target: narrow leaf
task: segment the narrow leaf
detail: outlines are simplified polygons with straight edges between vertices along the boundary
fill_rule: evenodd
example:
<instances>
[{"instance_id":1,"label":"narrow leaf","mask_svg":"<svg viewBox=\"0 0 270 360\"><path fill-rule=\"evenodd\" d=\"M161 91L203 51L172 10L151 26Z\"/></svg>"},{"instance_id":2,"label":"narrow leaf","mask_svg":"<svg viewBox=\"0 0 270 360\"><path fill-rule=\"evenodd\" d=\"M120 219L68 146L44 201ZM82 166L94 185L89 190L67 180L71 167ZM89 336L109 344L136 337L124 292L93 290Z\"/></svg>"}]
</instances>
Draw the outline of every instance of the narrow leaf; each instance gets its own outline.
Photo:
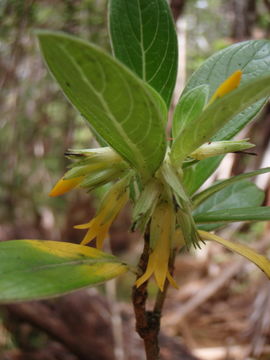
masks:
<instances>
[{"instance_id":1,"label":"narrow leaf","mask_svg":"<svg viewBox=\"0 0 270 360\"><path fill-rule=\"evenodd\" d=\"M215 156L219 155L223 155L228 153L244 151L252 148L256 146L255 145L251 143L248 142L247 139L239 140L238 141L234 140L230 141L231 140L221 141L217 141L203 144L188 156L197 160L202 160L206 158Z\"/></svg>"},{"instance_id":2,"label":"narrow leaf","mask_svg":"<svg viewBox=\"0 0 270 360\"><path fill-rule=\"evenodd\" d=\"M230 250L235 252L241 255L249 260L259 267L266 275L269 279L270 277L270 263L269 259L264 256L259 254L250 248L246 246L241 244L237 244L224 239L216 235L208 233L209 232L199 230L199 235L205 240L209 240L214 241L224 246Z\"/></svg>"},{"instance_id":3,"label":"narrow leaf","mask_svg":"<svg viewBox=\"0 0 270 360\"><path fill-rule=\"evenodd\" d=\"M31 240L15 240L0 243L0 302L5 303L10 302L41 299L58 296L81 288L98 284L113 278L127 271L127 266L114 256L89 247L63 242Z\"/></svg>"},{"instance_id":4,"label":"narrow leaf","mask_svg":"<svg viewBox=\"0 0 270 360\"><path fill-rule=\"evenodd\" d=\"M209 88L207 85L202 85L192 89L188 92L181 98L176 106L173 117L173 121L172 132L173 138L176 138L183 130L187 124L197 118L203 110L203 109L206 104L208 98Z\"/></svg>"},{"instance_id":5,"label":"narrow leaf","mask_svg":"<svg viewBox=\"0 0 270 360\"><path fill-rule=\"evenodd\" d=\"M170 10L167 1L163 0L139 0L135 1L117 0L110 0L109 12L110 30L112 45L115 56L145 81L149 83L163 98L169 107L176 79L177 69L177 61L178 55L176 34Z\"/></svg>"},{"instance_id":6,"label":"narrow leaf","mask_svg":"<svg viewBox=\"0 0 270 360\"><path fill-rule=\"evenodd\" d=\"M164 157L166 145L164 126L160 109L148 88L130 71L111 57L95 46L71 36L60 33L45 31L38 31L38 37L44 58L50 70L66 95L73 105L110 146L146 177L150 176L159 166Z\"/></svg>"},{"instance_id":7,"label":"narrow leaf","mask_svg":"<svg viewBox=\"0 0 270 360\"><path fill-rule=\"evenodd\" d=\"M205 61L202 65L191 77L185 89L184 94L197 86L207 84L210 88L210 95L211 97L220 84L232 73L239 68L243 73L240 87L252 79L270 73L270 40L251 40L232 45L215 54ZM256 116L265 103L264 99L252 105L231 119L222 129L218 131L212 139L212 141L229 140L236 134L249 122ZM184 182L188 184L186 187L190 194L195 192L213 172L218 167L218 160L216 158L201 161L191 169L187 170L184 175Z\"/></svg>"},{"instance_id":8,"label":"narrow leaf","mask_svg":"<svg viewBox=\"0 0 270 360\"><path fill-rule=\"evenodd\" d=\"M229 185L247 178L270 172L270 167L266 168L265 168L246 173L235 176L223 181L220 181L209 187L205 190L193 196L192 200L193 204L193 207L196 208L204 201L212 195L223 189Z\"/></svg>"},{"instance_id":9,"label":"narrow leaf","mask_svg":"<svg viewBox=\"0 0 270 360\"><path fill-rule=\"evenodd\" d=\"M216 157L205 159L198 162L192 166L188 167L189 168L184 169L183 178L183 184L188 194L191 195L195 193L205 181L218 167L221 161L224 156L216 156Z\"/></svg>"},{"instance_id":10,"label":"narrow leaf","mask_svg":"<svg viewBox=\"0 0 270 360\"><path fill-rule=\"evenodd\" d=\"M243 180L230 184L224 188L214 193L197 207L193 212L194 217L221 210L226 210L230 209L239 208L255 207L260 206L263 202L265 196L264 192L251 182L246 180ZM209 223L206 225L201 224L196 227L204 230L213 230L225 225L227 223L225 222L213 223Z\"/></svg>"},{"instance_id":11,"label":"narrow leaf","mask_svg":"<svg viewBox=\"0 0 270 360\"><path fill-rule=\"evenodd\" d=\"M204 143L211 140L214 134L232 118L252 104L265 97L270 95L270 75L252 80L244 85L221 98L217 100L211 105L207 107L199 117L188 124L178 136L175 140L172 147L172 158L175 163L183 161L185 157Z\"/></svg>"},{"instance_id":12,"label":"narrow leaf","mask_svg":"<svg viewBox=\"0 0 270 360\"><path fill-rule=\"evenodd\" d=\"M209 87L209 96L211 97L220 85L222 83L228 78L228 76L237 70L241 70L243 74L241 80L240 87L250 80L270 73L269 69L270 63L270 40L250 40L240 43L234 44L216 53L204 62L200 68L194 72L186 86L184 94L197 86L207 84ZM235 117L220 131L219 135L212 140L226 140L230 139L238 132L256 115L266 101L262 100L257 103L252 105L246 110Z\"/></svg>"},{"instance_id":13,"label":"narrow leaf","mask_svg":"<svg viewBox=\"0 0 270 360\"><path fill-rule=\"evenodd\" d=\"M179 204L181 208L181 202L183 201L187 203L191 203L189 198L186 194L185 190L178 175L176 171L169 162L165 161L164 161L161 169L163 177L172 189L176 195L181 200Z\"/></svg>"},{"instance_id":14,"label":"narrow leaf","mask_svg":"<svg viewBox=\"0 0 270 360\"><path fill-rule=\"evenodd\" d=\"M227 222L250 221L266 221L270 220L270 207L261 207L237 208L224 210L220 210L212 212L204 213L194 216L195 222L200 224L204 223L223 222Z\"/></svg>"}]
</instances>

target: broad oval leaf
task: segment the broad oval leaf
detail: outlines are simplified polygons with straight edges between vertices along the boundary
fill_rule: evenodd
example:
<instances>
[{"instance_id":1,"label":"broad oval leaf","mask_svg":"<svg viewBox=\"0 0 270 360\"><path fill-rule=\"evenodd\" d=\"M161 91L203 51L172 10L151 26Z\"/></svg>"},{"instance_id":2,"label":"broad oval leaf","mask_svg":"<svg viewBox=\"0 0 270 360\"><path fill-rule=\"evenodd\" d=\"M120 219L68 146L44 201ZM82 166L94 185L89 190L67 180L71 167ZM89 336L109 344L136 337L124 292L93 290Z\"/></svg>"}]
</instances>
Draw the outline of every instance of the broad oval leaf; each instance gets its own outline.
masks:
<instances>
[{"instance_id":1,"label":"broad oval leaf","mask_svg":"<svg viewBox=\"0 0 270 360\"><path fill-rule=\"evenodd\" d=\"M215 54L205 61L202 65L191 77L184 91L183 95L188 91L200 85L206 84L210 86L210 97L218 87L230 74L241 68L243 74L240 86L244 85L246 81L270 72L270 40L251 40L229 46ZM260 100L236 116L224 126L221 130L216 133L212 140L214 141L223 140L229 140L245 126L249 122L255 117L265 103L265 100ZM214 171L223 157L220 157L218 162L218 158L204 160L195 165L187 170L184 175L184 181L190 189L189 193L194 193Z\"/></svg>"},{"instance_id":2,"label":"broad oval leaf","mask_svg":"<svg viewBox=\"0 0 270 360\"><path fill-rule=\"evenodd\" d=\"M0 302L3 303L47 298L57 296L82 288L98 284L118 276L128 270L127 266L115 257L90 247L63 242L32 240L13 240L13 241L0 242Z\"/></svg>"},{"instance_id":3,"label":"broad oval leaf","mask_svg":"<svg viewBox=\"0 0 270 360\"><path fill-rule=\"evenodd\" d=\"M152 86L162 97L169 108L176 80L177 70L178 51L177 46L177 39L173 21L170 9L166 0L138 0L134 1L120 0L110 0L109 11L110 31L111 39L114 55L141 78Z\"/></svg>"},{"instance_id":4,"label":"broad oval leaf","mask_svg":"<svg viewBox=\"0 0 270 360\"><path fill-rule=\"evenodd\" d=\"M264 76L259 78L250 80L249 82L221 98L217 100L206 108L197 119L191 120L174 141L171 154L175 163L183 161L185 157L204 143L211 140L214 134L225 124L237 114L245 109L252 104L263 98L270 95L270 73L268 76Z\"/></svg>"},{"instance_id":5,"label":"broad oval leaf","mask_svg":"<svg viewBox=\"0 0 270 360\"><path fill-rule=\"evenodd\" d=\"M97 47L75 37L56 32L38 31L37 33L44 58L50 70L70 101L95 130L106 142L145 177L151 176L159 166L163 159L166 148L165 132L161 110L152 94L142 81L124 66Z\"/></svg>"}]
</instances>

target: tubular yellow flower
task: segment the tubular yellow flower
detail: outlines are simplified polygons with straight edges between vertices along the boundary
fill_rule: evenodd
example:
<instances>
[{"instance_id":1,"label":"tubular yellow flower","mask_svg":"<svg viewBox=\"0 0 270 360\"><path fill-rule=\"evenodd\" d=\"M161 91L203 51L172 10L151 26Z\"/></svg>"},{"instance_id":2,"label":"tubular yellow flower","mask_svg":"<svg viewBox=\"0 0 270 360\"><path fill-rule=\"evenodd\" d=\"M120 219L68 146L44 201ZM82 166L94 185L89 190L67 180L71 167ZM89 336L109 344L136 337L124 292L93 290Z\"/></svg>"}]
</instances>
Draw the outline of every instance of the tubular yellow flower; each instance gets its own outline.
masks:
<instances>
[{"instance_id":1,"label":"tubular yellow flower","mask_svg":"<svg viewBox=\"0 0 270 360\"><path fill-rule=\"evenodd\" d=\"M150 247L152 252L150 254L146 271L136 282L136 286L139 287L153 275L161 291L163 291L166 277L174 287L178 287L168 270L168 263L170 258L172 238L175 225L175 215L171 204L167 201L161 201L156 207L153 214L150 227Z\"/></svg>"},{"instance_id":2,"label":"tubular yellow flower","mask_svg":"<svg viewBox=\"0 0 270 360\"><path fill-rule=\"evenodd\" d=\"M62 195L71 190L77 186L78 186L81 181L82 181L84 177L82 176L78 177L76 177L71 179L67 179L61 178L56 184L51 191L50 190L49 196L54 197Z\"/></svg>"},{"instance_id":3,"label":"tubular yellow flower","mask_svg":"<svg viewBox=\"0 0 270 360\"><path fill-rule=\"evenodd\" d=\"M103 199L97 214L91 221L85 224L75 226L76 229L88 229L86 234L81 243L83 246L96 238L96 245L98 249L102 249L104 241L108 234L109 229L112 223L119 213L122 208L124 207L128 200L127 182L127 178L124 178L114 185L107 193Z\"/></svg>"},{"instance_id":4,"label":"tubular yellow flower","mask_svg":"<svg viewBox=\"0 0 270 360\"><path fill-rule=\"evenodd\" d=\"M224 96L238 87L240 83L242 76L242 72L241 70L237 70L224 81L217 89L211 98L208 104L208 105L212 104L215 100Z\"/></svg>"}]
</instances>

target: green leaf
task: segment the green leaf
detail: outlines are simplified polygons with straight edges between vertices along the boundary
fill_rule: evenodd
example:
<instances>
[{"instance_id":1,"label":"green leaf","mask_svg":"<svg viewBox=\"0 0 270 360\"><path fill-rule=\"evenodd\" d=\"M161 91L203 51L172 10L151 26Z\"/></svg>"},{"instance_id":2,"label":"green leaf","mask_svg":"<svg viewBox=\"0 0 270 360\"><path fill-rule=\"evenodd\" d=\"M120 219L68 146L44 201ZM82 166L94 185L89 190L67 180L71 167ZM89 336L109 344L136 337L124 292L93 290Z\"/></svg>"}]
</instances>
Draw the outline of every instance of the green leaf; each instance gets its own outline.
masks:
<instances>
[{"instance_id":1,"label":"green leaf","mask_svg":"<svg viewBox=\"0 0 270 360\"><path fill-rule=\"evenodd\" d=\"M177 137L173 143L171 155L174 163L182 162L186 156L196 149L204 143L210 141L214 134L225 124L236 115L252 104L263 98L270 95L270 75L254 79L253 79L242 86L219 99L205 109L200 116L187 124L187 125Z\"/></svg>"},{"instance_id":2,"label":"green leaf","mask_svg":"<svg viewBox=\"0 0 270 360\"><path fill-rule=\"evenodd\" d=\"M209 88L207 85L202 85L192 89L183 96L182 96L177 104L174 112L173 119L172 132L173 138L176 138L183 130L187 125L191 122L199 116L203 110L206 104L208 98Z\"/></svg>"},{"instance_id":3,"label":"green leaf","mask_svg":"<svg viewBox=\"0 0 270 360\"><path fill-rule=\"evenodd\" d=\"M187 193L190 195L194 194L211 174L217 169L220 163L220 162L224 156L216 156L216 157L205 159L198 162L192 166L188 167L189 168L184 169L183 176L183 184L185 188Z\"/></svg>"},{"instance_id":4,"label":"green leaf","mask_svg":"<svg viewBox=\"0 0 270 360\"><path fill-rule=\"evenodd\" d=\"M182 207L181 205L182 201L187 202L185 203L190 203L190 200L185 191L181 182L178 174L174 168L173 168L169 162L165 161L164 161L161 169L162 173L163 176L166 182L171 188L175 194L177 199L178 197L179 199L179 206Z\"/></svg>"},{"instance_id":5,"label":"green leaf","mask_svg":"<svg viewBox=\"0 0 270 360\"><path fill-rule=\"evenodd\" d=\"M111 39L114 55L141 78L152 86L163 98L169 108L176 80L177 70L178 51L177 46L177 39L173 21L167 1L163 0L138 0L134 1L118 0L110 0L109 10L110 30Z\"/></svg>"},{"instance_id":6,"label":"green leaf","mask_svg":"<svg viewBox=\"0 0 270 360\"><path fill-rule=\"evenodd\" d=\"M227 222L250 221L265 221L270 220L270 206L266 207L256 207L240 208L236 208L224 210L215 211L197 215L194 218L196 223L200 223L200 224L204 223L223 222Z\"/></svg>"},{"instance_id":7,"label":"green leaf","mask_svg":"<svg viewBox=\"0 0 270 360\"><path fill-rule=\"evenodd\" d=\"M229 184L229 185L217 192L213 193L213 195L209 197L194 210L193 213L196 223L199 223L198 219L199 219L206 214L212 212L236 208L255 207L261 205L264 199L264 192L260 189L254 184L246 180L242 180L237 182ZM201 229L212 230L224 226L223 222L216 224L200 225L197 227Z\"/></svg>"},{"instance_id":8,"label":"green leaf","mask_svg":"<svg viewBox=\"0 0 270 360\"><path fill-rule=\"evenodd\" d=\"M257 253L252 249L244 245L235 243L224 239L219 236L203 231L199 231L199 235L201 236L203 240L209 240L214 241L224 246L230 250L235 252L251 261L252 262L256 265L270 278L270 263L269 259L264 256Z\"/></svg>"},{"instance_id":9,"label":"green leaf","mask_svg":"<svg viewBox=\"0 0 270 360\"><path fill-rule=\"evenodd\" d=\"M232 45L215 54L205 61L202 65L191 77L185 89L184 94L197 86L206 84L210 86L210 97L222 82L231 74L236 70L241 69L243 74L240 86L244 85L249 80L259 76L264 75L270 72L270 40L251 40ZM237 115L232 119L220 130L215 135L212 139L213 141L224 140L229 140L236 134L249 122L255 117L265 103L265 99L260 101L252 105ZM185 175L190 189L190 193L194 193L214 171L218 167L217 159L212 159L208 160L204 160L193 167L193 169L188 169Z\"/></svg>"},{"instance_id":10,"label":"green leaf","mask_svg":"<svg viewBox=\"0 0 270 360\"><path fill-rule=\"evenodd\" d=\"M230 74L239 69L244 73L239 87L243 86L252 79L265 75L270 73L270 40L250 40L240 43L234 44L218 52L205 61L199 69L194 72L186 86L184 93L195 87L206 84L209 85L209 99L221 83L227 79ZM229 140L245 126L258 112L264 104L265 100L262 100L255 104L254 104L245 111L238 115L226 125L226 132L225 127L212 140Z\"/></svg>"},{"instance_id":11,"label":"green leaf","mask_svg":"<svg viewBox=\"0 0 270 360\"><path fill-rule=\"evenodd\" d=\"M246 173L235 176L230 178L223 181L220 181L214 184L203 191L192 197L193 207L196 208L203 202L208 198L219 191L232 184L247 178L270 172L270 167L266 168L265 168Z\"/></svg>"},{"instance_id":12,"label":"green leaf","mask_svg":"<svg viewBox=\"0 0 270 360\"><path fill-rule=\"evenodd\" d=\"M203 144L189 155L189 157L190 157L197 160L203 160L203 159L219 155L223 155L228 153L239 152L253 148L255 145L247 141L249 139L243 139L241 140L236 140L216 141L212 142Z\"/></svg>"},{"instance_id":13,"label":"green leaf","mask_svg":"<svg viewBox=\"0 0 270 360\"><path fill-rule=\"evenodd\" d=\"M0 302L5 303L10 302L41 299L58 296L78 289L98 284L118 276L128 270L127 266L114 256L100 251L94 248L63 242L32 240L15 240L0 243Z\"/></svg>"},{"instance_id":14,"label":"green leaf","mask_svg":"<svg viewBox=\"0 0 270 360\"><path fill-rule=\"evenodd\" d=\"M40 46L45 60L50 70L66 95L73 105L110 146L116 151L145 177L151 176L159 166L163 159L166 148L165 132L160 108L152 94L140 79L117 61L95 46L71 36L60 33L45 31L38 31Z\"/></svg>"}]
</instances>

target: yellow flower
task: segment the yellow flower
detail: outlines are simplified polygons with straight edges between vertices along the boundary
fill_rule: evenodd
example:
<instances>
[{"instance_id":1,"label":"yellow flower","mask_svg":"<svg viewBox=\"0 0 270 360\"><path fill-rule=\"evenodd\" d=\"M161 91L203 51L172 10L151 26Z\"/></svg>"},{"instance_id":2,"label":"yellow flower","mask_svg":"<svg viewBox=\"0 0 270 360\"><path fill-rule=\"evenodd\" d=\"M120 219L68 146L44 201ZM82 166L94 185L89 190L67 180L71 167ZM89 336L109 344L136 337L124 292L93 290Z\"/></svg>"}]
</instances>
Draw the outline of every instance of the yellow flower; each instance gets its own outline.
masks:
<instances>
[{"instance_id":1,"label":"yellow flower","mask_svg":"<svg viewBox=\"0 0 270 360\"><path fill-rule=\"evenodd\" d=\"M161 291L163 291L166 278L174 287L178 287L168 270L168 266L171 250L172 239L175 226L175 214L172 205L167 201L164 200L159 202L154 211L151 222L150 229L150 243L151 253L150 253L146 271L136 282L136 286L139 287L153 275L154 275L157 283Z\"/></svg>"},{"instance_id":2,"label":"yellow flower","mask_svg":"<svg viewBox=\"0 0 270 360\"><path fill-rule=\"evenodd\" d=\"M237 70L230 76L220 85L211 98L208 104L208 105L212 104L215 100L224 96L238 87L240 83L242 76L242 72L241 70Z\"/></svg>"},{"instance_id":3,"label":"yellow flower","mask_svg":"<svg viewBox=\"0 0 270 360\"><path fill-rule=\"evenodd\" d=\"M99 209L96 216L89 222L85 224L75 226L76 229L88 229L87 233L81 243L83 246L96 238L96 245L98 249L101 249L104 241L108 234L109 229L112 223L123 207L124 207L128 200L128 183L129 177L126 177L116 183L105 195L102 201Z\"/></svg>"},{"instance_id":4,"label":"yellow flower","mask_svg":"<svg viewBox=\"0 0 270 360\"><path fill-rule=\"evenodd\" d=\"M84 178L84 176L79 176L81 177L76 177L71 179L67 179L61 178L56 184L51 191L50 190L49 196L54 197L62 195L71 190L80 184L80 183Z\"/></svg>"}]
</instances>

